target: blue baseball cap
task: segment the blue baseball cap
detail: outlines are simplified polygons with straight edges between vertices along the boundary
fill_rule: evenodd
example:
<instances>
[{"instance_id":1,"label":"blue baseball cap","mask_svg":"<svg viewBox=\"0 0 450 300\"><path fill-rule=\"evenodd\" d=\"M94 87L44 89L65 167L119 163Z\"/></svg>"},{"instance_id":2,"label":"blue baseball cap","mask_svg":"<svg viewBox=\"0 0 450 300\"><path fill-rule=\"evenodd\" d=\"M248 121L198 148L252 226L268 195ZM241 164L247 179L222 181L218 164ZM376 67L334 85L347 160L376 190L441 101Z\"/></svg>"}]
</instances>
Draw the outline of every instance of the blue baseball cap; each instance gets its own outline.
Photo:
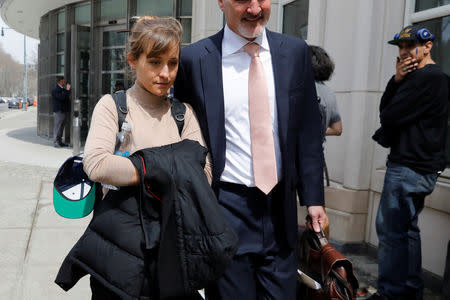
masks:
<instances>
[{"instance_id":1,"label":"blue baseball cap","mask_svg":"<svg viewBox=\"0 0 450 300\"><path fill-rule=\"evenodd\" d=\"M413 41L417 43L424 43L428 41L433 41L435 37L427 28L422 27L418 25L411 25L404 27L400 32L395 34L393 39L387 42L392 45L397 45L401 42L406 41Z\"/></svg>"}]
</instances>

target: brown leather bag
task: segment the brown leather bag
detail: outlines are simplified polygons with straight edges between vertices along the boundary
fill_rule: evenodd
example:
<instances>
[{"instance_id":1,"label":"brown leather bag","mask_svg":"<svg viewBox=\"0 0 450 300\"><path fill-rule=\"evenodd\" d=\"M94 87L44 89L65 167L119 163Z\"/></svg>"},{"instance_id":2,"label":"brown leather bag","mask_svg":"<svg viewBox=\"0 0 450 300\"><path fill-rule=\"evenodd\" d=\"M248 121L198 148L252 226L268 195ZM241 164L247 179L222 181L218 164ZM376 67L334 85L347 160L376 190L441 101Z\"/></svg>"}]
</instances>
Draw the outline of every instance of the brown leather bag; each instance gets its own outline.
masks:
<instances>
[{"instance_id":1,"label":"brown leather bag","mask_svg":"<svg viewBox=\"0 0 450 300\"><path fill-rule=\"evenodd\" d=\"M326 300L332 299L347 300L356 299L356 291L359 285L358 281L353 272L352 263L331 245L330 245L323 232L317 234L303 226L299 226L299 235L297 252L298 260L298 269L306 275L299 275L299 284L297 290L297 299ZM313 288L308 277L312 278L321 285L321 289Z\"/></svg>"}]
</instances>

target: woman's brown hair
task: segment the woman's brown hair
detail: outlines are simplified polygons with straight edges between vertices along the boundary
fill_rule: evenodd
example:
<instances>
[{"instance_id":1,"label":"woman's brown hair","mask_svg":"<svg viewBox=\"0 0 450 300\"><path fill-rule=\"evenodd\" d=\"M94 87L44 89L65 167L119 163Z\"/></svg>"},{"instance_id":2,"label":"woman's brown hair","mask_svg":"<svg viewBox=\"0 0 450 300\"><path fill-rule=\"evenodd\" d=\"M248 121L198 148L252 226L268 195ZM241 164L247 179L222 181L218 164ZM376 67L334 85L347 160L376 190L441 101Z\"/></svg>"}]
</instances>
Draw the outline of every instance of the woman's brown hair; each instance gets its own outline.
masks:
<instances>
[{"instance_id":1,"label":"woman's brown hair","mask_svg":"<svg viewBox=\"0 0 450 300\"><path fill-rule=\"evenodd\" d=\"M140 55L144 53L148 57L154 57L166 52L174 45L178 47L179 51L181 50L181 41L182 27L179 21L171 17L164 17L144 16L139 18L131 29L131 33L128 39L128 54L135 60L139 59Z\"/></svg>"}]
</instances>

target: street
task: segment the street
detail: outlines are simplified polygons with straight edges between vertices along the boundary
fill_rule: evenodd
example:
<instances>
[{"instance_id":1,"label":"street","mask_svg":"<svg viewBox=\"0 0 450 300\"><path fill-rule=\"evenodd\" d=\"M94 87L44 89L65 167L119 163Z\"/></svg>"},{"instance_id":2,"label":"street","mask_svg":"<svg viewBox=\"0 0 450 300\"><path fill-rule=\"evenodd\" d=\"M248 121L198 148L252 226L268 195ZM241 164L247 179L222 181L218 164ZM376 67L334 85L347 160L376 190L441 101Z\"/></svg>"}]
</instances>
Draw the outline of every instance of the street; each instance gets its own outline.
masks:
<instances>
[{"instance_id":1,"label":"street","mask_svg":"<svg viewBox=\"0 0 450 300\"><path fill-rule=\"evenodd\" d=\"M5 112L8 111L8 107L7 105L9 104L5 103L0 103L0 115Z\"/></svg>"}]
</instances>

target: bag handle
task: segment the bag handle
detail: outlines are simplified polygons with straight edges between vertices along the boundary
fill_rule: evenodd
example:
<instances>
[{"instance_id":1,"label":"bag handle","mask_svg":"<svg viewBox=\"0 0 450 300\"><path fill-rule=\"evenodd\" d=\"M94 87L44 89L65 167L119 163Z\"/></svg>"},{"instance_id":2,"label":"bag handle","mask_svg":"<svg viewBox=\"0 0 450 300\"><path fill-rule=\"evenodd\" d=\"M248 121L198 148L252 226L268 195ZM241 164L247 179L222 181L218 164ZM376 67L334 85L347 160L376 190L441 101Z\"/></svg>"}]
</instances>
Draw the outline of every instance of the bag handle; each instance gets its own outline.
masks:
<instances>
[{"instance_id":1,"label":"bag handle","mask_svg":"<svg viewBox=\"0 0 450 300\"><path fill-rule=\"evenodd\" d=\"M316 232L313 230L307 229L307 230L313 238L310 240L312 241L314 245L312 245L314 250L320 251L322 247L328 244L328 241L322 227L319 222L320 232ZM308 215L307 214L306 221L308 222L311 224L312 224L312 220L310 216Z\"/></svg>"}]
</instances>

